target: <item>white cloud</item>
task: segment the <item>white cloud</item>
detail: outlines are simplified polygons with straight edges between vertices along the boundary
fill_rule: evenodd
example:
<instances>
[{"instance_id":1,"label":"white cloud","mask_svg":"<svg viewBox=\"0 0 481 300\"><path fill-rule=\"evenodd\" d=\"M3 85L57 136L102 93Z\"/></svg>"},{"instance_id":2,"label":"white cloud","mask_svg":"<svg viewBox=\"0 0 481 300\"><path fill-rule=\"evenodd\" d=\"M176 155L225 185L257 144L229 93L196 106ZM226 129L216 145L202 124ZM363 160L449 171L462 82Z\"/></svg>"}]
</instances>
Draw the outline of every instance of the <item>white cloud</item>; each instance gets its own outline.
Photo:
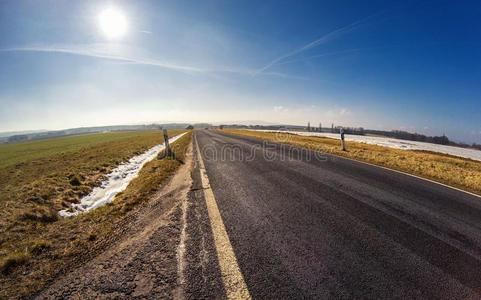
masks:
<instances>
[{"instance_id":1,"label":"white cloud","mask_svg":"<svg viewBox=\"0 0 481 300\"><path fill-rule=\"evenodd\" d=\"M289 110L289 109L283 106L274 106L274 108L273 108L275 112L279 113L280 112L288 112Z\"/></svg>"},{"instance_id":2,"label":"white cloud","mask_svg":"<svg viewBox=\"0 0 481 300\"><path fill-rule=\"evenodd\" d=\"M196 67L160 61L158 60L129 55L123 55L115 53L117 49L110 48L109 45L99 44L89 44L87 45L66 45L38 46L16 47L0 49L0 51L7 52L21 51L30 52L62 53L67 54L91 57L113 60L135 64L154 66L178 71L191 72L207 72L209 70Z\"/></svg>"},{"instance_id":3,"label":"white cloud","mask_svg":"<svg viewBox=\"0 0 481 300\"><path fill-rule=\"evenodd\" d=\"M346 117L351 115L352 113L348 108L344 108L342 107L340 108L328 109L326 115L332 118Z\"/></svg>"}]
</instances>

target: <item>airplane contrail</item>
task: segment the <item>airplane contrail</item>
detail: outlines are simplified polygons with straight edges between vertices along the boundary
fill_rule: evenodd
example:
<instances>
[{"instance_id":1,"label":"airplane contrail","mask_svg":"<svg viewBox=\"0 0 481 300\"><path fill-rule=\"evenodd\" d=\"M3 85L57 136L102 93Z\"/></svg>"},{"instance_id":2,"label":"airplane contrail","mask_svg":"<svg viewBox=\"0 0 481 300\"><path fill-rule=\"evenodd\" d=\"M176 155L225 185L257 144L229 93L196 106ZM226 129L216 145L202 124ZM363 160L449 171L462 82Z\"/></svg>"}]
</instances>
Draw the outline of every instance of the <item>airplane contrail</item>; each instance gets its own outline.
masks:
<instances>
[{"instance_id":1,"label":"airplane contrail","mask_svg":"<svg viewBox=\"0 0 481 300\"><path fill-rule=\"evenodd\" d=\"M249 76L253 74L252 70L245 69L225 68L201 68L192 66L175 64L161 61L154 59L143 58L137 56L113 54L103 50L93 47L90 45L56 45L52 46L27 46L4 48L0 48L0 52L34 52L55 53L59 53L105 59L116 61L129 64L134 64L158 67L171 70L193 74L207 74L222 73L235 74ZM305 79L300 77L276 72L265 72L261 75L284 78L299 79Z\"/></svg>"},{"instance_id":2,"label":"airplane contrail","mask_svg":"<svg viewBox=\"0 0 481 300\"><path fill-rule=\"evenodd\" d=\"M350 24L346 26L336 29L305 45L295 50L281 56L273 60L269 63L264 66L253 73L254 76L258 75L287 58L291 57L305 51L326 43L332 40L350 32L355 30L365 24L371 19L377 16L381 15L385 13L385 10L371 15Z\"/></svg>"}]
</instances>

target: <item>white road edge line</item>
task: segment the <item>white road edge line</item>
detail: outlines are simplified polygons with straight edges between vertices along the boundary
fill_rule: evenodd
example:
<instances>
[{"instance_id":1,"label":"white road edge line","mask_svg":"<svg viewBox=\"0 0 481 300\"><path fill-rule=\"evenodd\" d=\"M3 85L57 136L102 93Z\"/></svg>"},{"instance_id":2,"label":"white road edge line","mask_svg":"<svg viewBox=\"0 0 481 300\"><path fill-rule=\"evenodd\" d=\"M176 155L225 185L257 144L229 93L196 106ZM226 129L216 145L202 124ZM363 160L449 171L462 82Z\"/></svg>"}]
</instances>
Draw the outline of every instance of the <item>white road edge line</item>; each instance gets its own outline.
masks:
<instances>
[{"instance_id":1,"label":"white road edge line","mask_svg":"<svg viewBox=\"0 0 481 300\"><path fill-rule=\"evenodd\" d=\"M402 171L374 164L367 162L362 161L333 154L327 153L325 154L330 155L331 155L335 157L352 161L380 168L394 172L412 177L422 180L437 184L457 191L471 195L476 197L481 198L481 195L476 194L459 188L442 183L437 181L422 177Z\"/></svg>"},{"instance_id":2,"label":"white road edge line","mask_svg":"<svg viewBox=\"0 0 481 300\"><path fill-rule=\"evenodd\" d=\"M241 272L233 249L220 213L212 190L209 181L198 143L195 136L196 149L198 160L204 196L206 203L211 226L217 255L222 279L227 297L229 299L251 299L251 297L243 276Z\"/></svg>"},{"instance_id":3,"label":"white road edge line","mask_svg":"<svg viewBox=\"0 0 481 300\"><path fill-rule=\"evenodd\" d=\"M465 193L478 198L481 198L481 195L476 194L459 188L442 183L434 180L422 177L402 171L382 166L367 162L346 157L330 153L325 152L321 152L307 148L303 148L303 147L291 144L284 144L289 146L296 147L318 152L324 154L332 156L337 158L344 159L376 167L395 172L405 175L433 183L452 189L460 192ZM269 141L265 139L258 137L254 137L262 140ZM273 141L272 142L281 144L283 143ZM245 136L248 137L250 136Z\"/></svg>"}]
</instances>

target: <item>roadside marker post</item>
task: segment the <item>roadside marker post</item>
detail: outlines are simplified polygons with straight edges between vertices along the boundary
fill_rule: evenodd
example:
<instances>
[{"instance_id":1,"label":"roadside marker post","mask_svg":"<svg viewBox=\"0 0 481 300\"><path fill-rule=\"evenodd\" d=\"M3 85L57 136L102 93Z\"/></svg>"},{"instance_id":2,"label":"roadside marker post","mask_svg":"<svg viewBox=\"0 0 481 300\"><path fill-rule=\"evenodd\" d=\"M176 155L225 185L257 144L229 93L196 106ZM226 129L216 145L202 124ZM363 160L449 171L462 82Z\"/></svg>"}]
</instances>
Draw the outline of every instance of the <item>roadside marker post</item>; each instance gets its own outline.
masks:
<instances>
[{"instance_id":1,"label":"roadside marker post","mask_svg":"<svg viewBox=\"0 0 481 300\"><path fill-rule=\"evenodd\" d=\"M340 129L341 141L341 147L342 151L346 151L345 142L344 136L344 132L343 128Z\"/></svg>"},{"instance_id":2,"label":"roadside marker post","mask_svg":"<svg viewBox=\"0 0 481 300\"><path fill-rule=\"evenodd\" d=\"M169 140L167 129L163 129L163 133L165 145L165 148L167 152L167 155L170 156L171 154L171 150Z\"/></svg>"},{"instance_id":3,"label":"roadside marker post","mask_svg":"<svg viewBox=\"0 0 481 300\"><path fill-rule=\"evenodd\" d=\"M168 134L167 129L164 128L163 131L164 141L165 145L165 149L158 154L158 159L162 159L166 157L173 158L175 158L175 154L172 150L170 146Z\"/></svg>"}]
</instances>

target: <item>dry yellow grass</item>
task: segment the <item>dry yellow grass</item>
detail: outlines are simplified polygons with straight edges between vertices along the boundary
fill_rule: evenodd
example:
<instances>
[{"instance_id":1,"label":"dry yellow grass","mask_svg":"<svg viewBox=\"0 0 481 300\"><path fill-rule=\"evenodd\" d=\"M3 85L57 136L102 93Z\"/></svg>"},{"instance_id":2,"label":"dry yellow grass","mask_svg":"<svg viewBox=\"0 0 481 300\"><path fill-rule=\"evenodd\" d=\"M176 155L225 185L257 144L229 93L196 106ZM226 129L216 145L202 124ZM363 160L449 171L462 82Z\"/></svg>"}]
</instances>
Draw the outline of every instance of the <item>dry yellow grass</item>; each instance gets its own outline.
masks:
<instances>
[{"instance_id":1,"label":"dry yellow grass","mask_svg":"<svg viewBox=\"0 0 481 300\"><path fill-rule=\"evenodd\" d=\"M254 137L275 142L279 142L341 156L397 170L432 180L468 191L481 195L481 162L447 155L423 151L408 151L361 143L352 142L348 142L348 151L341 151L339 141L331 138L302 136L284 133L279 134L270 132L226 129L223 132L239 135Z\"/></svg>"},{"instance_id":2,"label":"dry yellow grass","mask_svg":"<svg viewBox=\"0 0 481 300\"><path fill-rule=\"evenodd\" d=\"M69 153L69 156L79 165L68 163L63 164L56 162L64 158L63 154L53 154L39 161L27 162L16 166L18 172L36 172L36 176L28 177L50 185L56 194L37 203L34 198L20 198L21 194L9 193L9 198L3 199L3 205L9 206L10 215L4 220L0 244L0 299L24 297L39 289L48 279L63 271L101 249L116 228L129 216L129 212L159 190L164 182L180 165L191 139L191 132L185 135L173 144L178 160L167 159L151 161L144 166L137 177L132 181L124 192L119 194L112 203L76 217L66 219L57 217L57 210L62 207L61 203L71 195L73 202L78 200L77 194L68 192L78 187L84 187L87 192L91 190L115 164L155 144L162 142L161 132L135 134L109 144L91 145ZM81 185L77 186L75 181L64 176L73 171L80 177ZM90 172L100 172L97 181L85 179ZM17 184L29 184L23 176ZM9 189L23 188L12 184L11 177ZM58 168L52 172L47 172L48 166ZM172 131L171 134L177 134L181 131Z\"/></svg>"}]
</instances>

